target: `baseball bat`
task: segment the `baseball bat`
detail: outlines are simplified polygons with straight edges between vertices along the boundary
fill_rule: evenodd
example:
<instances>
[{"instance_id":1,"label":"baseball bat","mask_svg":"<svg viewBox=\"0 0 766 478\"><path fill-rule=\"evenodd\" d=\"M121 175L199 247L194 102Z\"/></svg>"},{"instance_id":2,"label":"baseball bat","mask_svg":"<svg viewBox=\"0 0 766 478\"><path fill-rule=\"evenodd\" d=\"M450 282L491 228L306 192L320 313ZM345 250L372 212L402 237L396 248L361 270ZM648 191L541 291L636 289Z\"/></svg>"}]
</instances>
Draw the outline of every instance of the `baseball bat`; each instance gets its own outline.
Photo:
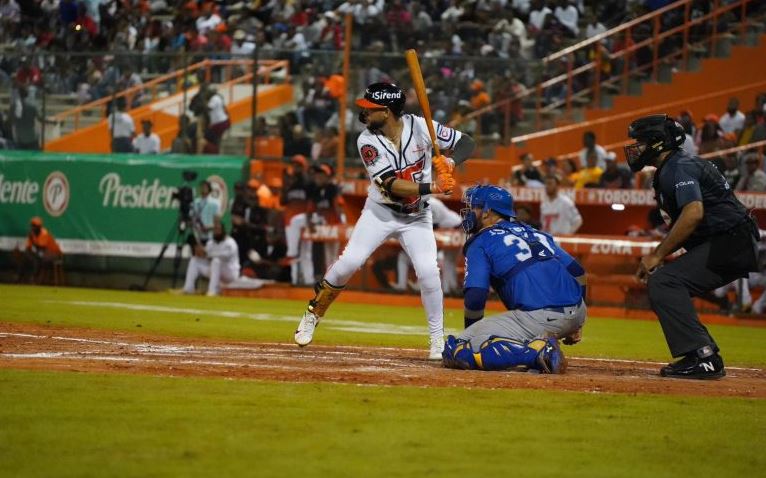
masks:
<instances>
[{"instance_id":1,"label":"baseball bat","mask_svg":"<svg viewBox=\"0 0 766 478\"><path fill-rule=\"evenodd\" d=\"M409 69L418 100L420 106L427 125L435 157L440 155L440 151L436 140L436 136L433 124L430 106L427 95L424 81L416 52L413 48L405 51L405 56Z\"/></svg>"}]
</instances>

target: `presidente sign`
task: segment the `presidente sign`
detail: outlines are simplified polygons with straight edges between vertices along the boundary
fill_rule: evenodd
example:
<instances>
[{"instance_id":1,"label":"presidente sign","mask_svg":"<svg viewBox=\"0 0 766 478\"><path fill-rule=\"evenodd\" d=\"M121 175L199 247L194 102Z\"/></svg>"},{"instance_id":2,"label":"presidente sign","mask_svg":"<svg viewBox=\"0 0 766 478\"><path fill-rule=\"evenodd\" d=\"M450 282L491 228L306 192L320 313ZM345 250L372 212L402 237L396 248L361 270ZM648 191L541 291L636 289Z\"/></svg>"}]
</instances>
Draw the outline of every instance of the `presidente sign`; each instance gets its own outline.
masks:
<instances>
[{"instance_id":1,"label":"presidente sign","mask_svg":"<svg viewBox=\"0 0 766 478\"><path fill-rule=\"evenodd\" d=\"M32 216L41 216L45 224L60 242L65 252L106 255L148 256L155 255L177 226L179 204L173 196L178 187L186 185L196 189L198 180L207 179L211 184L213 197L219 201L222 217L228 212L231 185L240 178L244 158L230 157L166 156L33 154L14 152L0 153L0 249L8 249L20 244L27 232L29 220ZM185 170L195 171L199 179L193 183L184 183L181 172Z\"/></svg>"}]
</instances>

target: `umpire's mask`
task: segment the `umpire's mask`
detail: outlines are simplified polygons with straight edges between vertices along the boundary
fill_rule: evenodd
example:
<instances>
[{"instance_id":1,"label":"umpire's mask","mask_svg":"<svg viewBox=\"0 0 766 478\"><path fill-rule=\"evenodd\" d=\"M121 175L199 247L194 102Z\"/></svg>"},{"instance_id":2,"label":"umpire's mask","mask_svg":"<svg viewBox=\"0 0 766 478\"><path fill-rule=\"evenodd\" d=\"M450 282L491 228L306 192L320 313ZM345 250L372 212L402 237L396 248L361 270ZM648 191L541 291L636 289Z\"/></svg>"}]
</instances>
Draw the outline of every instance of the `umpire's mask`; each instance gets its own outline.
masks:
<instances>
[{"instance_id":1,"label":"umpire's mask","mask_svg":"<svg viewBox=\"0 0 766 478\"><path fill-rule=\"evenodd\" d=\"M637 142L624 147L627 162L632 172L639 172L646 166L655 164L658 157L662 152L678 149L685 141L685 132L682 126L666 114L645 116L634 121L628 127L628 136Z\"/></svg>"}]
</instances>

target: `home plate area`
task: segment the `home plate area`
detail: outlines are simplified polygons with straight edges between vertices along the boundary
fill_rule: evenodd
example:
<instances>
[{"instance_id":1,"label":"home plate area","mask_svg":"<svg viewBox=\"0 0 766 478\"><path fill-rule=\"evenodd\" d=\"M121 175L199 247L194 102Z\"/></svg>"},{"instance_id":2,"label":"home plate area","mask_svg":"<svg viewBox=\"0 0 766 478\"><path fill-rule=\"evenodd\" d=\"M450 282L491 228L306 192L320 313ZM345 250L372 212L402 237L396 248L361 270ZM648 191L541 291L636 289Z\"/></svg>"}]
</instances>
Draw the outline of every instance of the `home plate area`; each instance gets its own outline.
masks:
<instances>
[{"instance_id":1,"label":"home plate area","mask_svg":"<svg viewBox=\"0 0 766 478\"><path fill-rule=\"evenodd\" d=\"M122 373L164 376L197 376L296 382L325 382L369 385L480 388L513 388L582 391L597 393L666 394L766 398L766 369L727 367L727 377L718 381L701 381L668 379L657 376L661 363L640 361L571 357L565 375L542 375L518 371L498 372L465 371L444 369L440 363L425 360L426 350L367 346L342 346L312 345L303 349L288 343L232 342L195 338L163 337L97 330L0 323L0 367L107 373ZM565 348L567 353L575 349Z\"/></svg>"}]
</instances>

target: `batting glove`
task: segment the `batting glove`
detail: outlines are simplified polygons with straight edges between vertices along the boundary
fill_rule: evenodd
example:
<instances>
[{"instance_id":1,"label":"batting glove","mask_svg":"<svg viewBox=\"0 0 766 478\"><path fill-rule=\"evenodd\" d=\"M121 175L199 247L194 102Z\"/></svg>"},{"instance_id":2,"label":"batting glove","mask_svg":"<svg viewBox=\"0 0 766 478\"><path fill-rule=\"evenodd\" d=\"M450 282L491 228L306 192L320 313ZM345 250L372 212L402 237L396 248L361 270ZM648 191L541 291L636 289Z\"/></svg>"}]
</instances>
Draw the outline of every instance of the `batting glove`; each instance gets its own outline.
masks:
<instances>
[{"instance_id":1,"label":"batting glove","mask_svg":"<svg viewBox=\"0 0 766 478\"><path fill-rule=\"evenodd\" d=\"M441 155L433 158L434 167L439 174L445 174L443 173L451 174L455 167L455 163L453 159L445 156Z\"/></svg>"},{"instance_id":2,"label":"batting glove","mask_svg":"<svg viewBox=\"0 0 766 478\"><path fill-rule=\"evenodd\" d=\"M446 173L447 174L438 174L435 181L431 183L431 192L435 194L442 194L451 195L456 183L454 179L450 174Z\"/></svg>"}]
</instances>

